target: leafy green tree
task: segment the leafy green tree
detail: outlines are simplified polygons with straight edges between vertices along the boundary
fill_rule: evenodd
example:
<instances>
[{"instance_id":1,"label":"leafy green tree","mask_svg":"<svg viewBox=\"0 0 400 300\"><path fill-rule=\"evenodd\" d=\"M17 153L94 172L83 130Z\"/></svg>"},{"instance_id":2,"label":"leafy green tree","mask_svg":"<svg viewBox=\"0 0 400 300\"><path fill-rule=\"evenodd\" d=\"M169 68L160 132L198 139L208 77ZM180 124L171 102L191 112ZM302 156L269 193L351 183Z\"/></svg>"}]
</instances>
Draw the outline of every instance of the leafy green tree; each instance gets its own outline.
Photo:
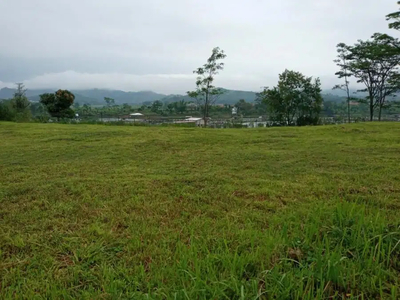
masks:
<instances>
[{"instance_id":1,"label":"leafy green tree","mask_svg":"<svg viewBox=\"0 0 400 300\"><path fill-rule=\"evenodd\" d=\"M36 102L37 103L33 103L30 105L30 109L33 116L37 116L42 115L45 113L46 113L46 109L43 105L43 104Z\"/></svg>"},{"instance_id":2,"label":"leafy green tree","mask_svg":"<svg viewBox=\"0 0 400 300\"><path fill-rule=\"evenodd\" d=\"M400 30L400 9L399 11L392 13L386 16L386 19L392 23L389 23L389 28L395 29L396 30ZM400 1L396 2L400 5Z\"/></svg>"},{"instance_id":3,"label":"leafy green tree","mask_svg":"<svg viewBox=\"0 0 400 300\"><path fill-rule=\"evenodd\" d=\"M177 113L181 114L185 114L187 110L187 104L184 100L180 100L182 101L176 102L175 107Z\"/></svg>"},{"instance_id":4,"label":"leafy green tree","mask_svg":"<svg viewBox=\"0 0 400 300\"><path fill-rule=\"evenodd\" d=\"M91 115L92 113L92 109L90 105L86 104L85 103L82 107L82 113L85 115Z\"/></svg>"},{"instance_id":5,"label":"leafy green tree","mask_svg":"<svg viewBox=\"0 0 400 300\"><path fill-rule=\"evenodd\" d=\"M399 78L400 48L400 44L399 40L384 34L377 33L373 35L371 40L364 41L360 40L353 46L349 46L345 44L338 44L345 54L346 63L345 67L349 74L357 79L357 82L364 84L366 88L359 91L369 94L366 99L369 105L370 122L374 119L375 110L378 109L380 121L382 110L387 104L388 97L395 94L399 89Z\"/></svg>"},{"instance_id":6,"label":"leafy green tree","mask_svg":"<svg viewBox=\"0 0 400 300\"><path fill-rule=\"evenodd\" d=\"M202 108L203 117L205 126L207 126L207 122L209 117L209 112L210 108L217 100L223 93L223 90L214 86L213 84L215 77L220 71L224 69L224 63L220 61L226 58L224 51L217 47L212 50L212 55L208 58L207 63L195 70L194 73L198 75L196 82L196 90L187 92L189 96L197 101L197 102Z\"/></svg>"},{"instance_id":7,"label":"leafy green tree","mask_svg":"<svg viewBox=\"0 0 400 300\"><path fill-rule=\"evenodd\" d=\"M14 121L15 119L15 111L12 104L11 100L9 100L3 99L5 100L0 100L0 120L5 121Z\"/></svg>"},{"instance_id":8,"label":"leafy green tree","mask_svg":"<svg viewBox=\"0 0 400 300\"><path fill-rule=\"evenodd\" d=\"M253 108L253 106L252 104L247 102L243 99L241 99L234 105L238 108L238 112L243 115L247 115L250 114Z\"/></svg>"},{"instance_id":9,"label":"leafy green tree","mask_svg":"<svg viewBox=\"0 0 400 300\"><path fill-rule=\"evenodd\" d=\"M31 103L30 102L26 96L26 92L27 90L22 83L17 83L17 89L11 101L12 106L15 112L15 116L16 120L21 121L25 121L30 119L31 117L31 113L29 108Z\"/></svg>"},{"instance_id":10,"label":"leafy green tree","mask_svg":"<svg viewBox=\"0 0 400 300\"><path fill-rule=\"evenodd\" d=\"M111 106L115 105L115 99L108 97L104 97L104 101L106 102L107 107L111 107Z\"/></svg>"},{"instance_id":11,"label":"leafy green tree","mask_svg":"<svg viewBox=\"0 0 400 300\"><path fill-rule=\"evenodd\" d=\"M171 114L173 114L176 108L176 102L171 102L173 103L168 103L167 106L167 111Z\"/></svg>"},{"instance_id":12,"label":"leafy green tree","mask_svg":"<svg viewBox=\"0 0 400 300\"><path fill-rule=\"evenodd\" d=\"M379 68L378 70L379 80L377 84L377 93L376 100L378 108L378 120L381 121L382 112L384 108L388 108L391 104L388 100L389 97L394 97L400 90L400 75L399 71L400 57L400 40L385 34L376 33L372 37L376 45L377 59Z\"/></svg>"},{"instance_id":13,"label":"leafy green tree","mask_svg":"<svg viewBox=\"0 0 400 300\"><path fill-rule=\"evenodd\" d=\"M321 86L319 78L313 80L313 77L307 77L298 72L286 70L279 76L278 86L271 89L265 88L262 92L258 94L259 101L260 101L266 104L272 120L278 122L282 125L316 125L319 121L319 117L323 102L323 99L321 95Z\"/></svg>"},{"instance_id":14,"label":"leafy green tree","mask_svg":"<svg viewBox=\"0 0 400 300\"><path fill-rule=\"evenodd\" d=\"M127 103L125 103L123 104L121 109L123 113L130 113L132 109L132 107Z\"/></svg>"},{"instance_id":15,"label":"leafy green tree","mask_svg":"<svg viewBox=\"0 0 400 300\"><path fill-rule=\"evenodd\" d=\"M161 101L157 100L153 102L151 106L151 111L157 113L160 111L163 106L163 103Z\"/></svg>"},{"instance_id":16,"label":"leafy green tree","mask_svg":"<svg viewBox=\"0 0 400 300\"><path fill-rule=\"evenodd\" d=\"M48 93L40 95L40 101L47 109L49 113L52 117L56 117L57 119L64 118L74 118L74 111L70 108L74 101L75 97L72 93L67 90L61 90L61 89L54 93Z\"/></svg>"},{"instance_id":17,"label":"leafy green tree","mask_svg":"<svg viewBox=\"0 0 400 300\"><path fill-rule=\"evenodd\" d=\"M26 96L26 92L27 90L22 83L17 83L17 88L16 92L15 92L12 100L13 102L14 108L15 108L17 112L22 112L26 110L30 105L30 103Z\"/></svg>"}]
</instances>

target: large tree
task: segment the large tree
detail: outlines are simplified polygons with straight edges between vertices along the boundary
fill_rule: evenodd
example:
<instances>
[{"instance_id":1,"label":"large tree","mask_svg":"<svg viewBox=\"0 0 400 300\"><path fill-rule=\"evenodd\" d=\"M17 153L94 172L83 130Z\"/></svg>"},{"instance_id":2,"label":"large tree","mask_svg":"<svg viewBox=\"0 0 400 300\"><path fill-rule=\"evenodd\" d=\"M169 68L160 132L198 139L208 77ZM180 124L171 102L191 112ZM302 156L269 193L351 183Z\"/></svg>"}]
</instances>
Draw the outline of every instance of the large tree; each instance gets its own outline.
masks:
<instances>
[{"instance_id":1,"label":"large tree","mask_svg":"<svg viewBox=\"0 0 400 300\"><path fill-rule=\"evenodd\" d=\"M253 105L251 103L247 102L243 99L240 99L235 105L235 106L238 110L239 114L243 115L247 115L250 114L253 109Z\"/></svg>"},{"instance_id":2,"label":"large tree","mask_svg":"<svg viewBox=\"0 0 400 300\"><path fill-rule=\"evenodd\" d=\"M373 35L371 40L364 41L360 40L355 45L351 46L342 43L338 45L338 49L345 54L345 67L349 74L357 79L357 82L365 85L365 89L359 91L367 93L367 101L369 105L370 119L372 122L376 109L379 113L379 121L381 118L382 109L387 105L387 98L395 93L399 90L398 77L398 66L400 62L400 44L399 40L384 34L377 33Z\"/></svg>"},{"instance_id":3,"label":"large tree","mask_svg":"<svg viewBox=\"0 0 400 300\"><path fill-rule=\"evenodd\" d=\"M30 103L26 96L26 92L27 90L24 85L23 83L16 83L17 87L17 89L12 99L13 105L17 113L21 113L27 110L27 109L30 105Z\"/></svg>"},{"instance_id":4,"label":"large tree","mask_svg":"<svg viewBox=\"0 0 400 300\"><path fill-rule=\"evenodd\" d=\"M194 73L198 75L196 82L196 91L189 91L188 94L191 98L194 98L202 109L204 124L206 127L208 121L210 108L217 100L223 93L223 90L214 86L213 84L216 76L220 71L224 69L224 63L220 61L226 58L224 51L217 47L212 50L212 55L208 58L207 63L195 70Z\"/></svg>"},{"instance_id":5,"label":"large tree","mask_svg":"<svg viewBox=\"0 0 400 300\"><path fill-rule=\"evenodd\" d=\"M66 90L61 90L61 89L54 93L48 93L40 95L40 101L47 109L50 115L58 119L63 118L74 118L74 111L70 108L74 101L75 97L70 91Z\"/></svg>"},{"instance_id":6,"label":"large tree","mask_svg":"<svg viewBox=\"0 0 400 300\"><path fill-rule=\"evenodd\" d=\"M156 113L160 112L163 106L163 102L159 101L161 100L157 100L153 102L151 106L151 111L155 113Z\"/></svg>"},{"instance_id":7,"label":"large tree","mask_svg":"<svg viewBox=\"0 0 400 300\"><path fill-rule=\"evenodd\" d=\"M266 104L271 119L283 125L314 125L318 124L323 101L321 94L321 86L319 78L314 79L311 77L307 77L300 73L294 71L286 70L281 74L279 76L279 81L277 86L272 88L265 88L262 92L258 94L258 101Z\"/></svg>"}]
</instances>

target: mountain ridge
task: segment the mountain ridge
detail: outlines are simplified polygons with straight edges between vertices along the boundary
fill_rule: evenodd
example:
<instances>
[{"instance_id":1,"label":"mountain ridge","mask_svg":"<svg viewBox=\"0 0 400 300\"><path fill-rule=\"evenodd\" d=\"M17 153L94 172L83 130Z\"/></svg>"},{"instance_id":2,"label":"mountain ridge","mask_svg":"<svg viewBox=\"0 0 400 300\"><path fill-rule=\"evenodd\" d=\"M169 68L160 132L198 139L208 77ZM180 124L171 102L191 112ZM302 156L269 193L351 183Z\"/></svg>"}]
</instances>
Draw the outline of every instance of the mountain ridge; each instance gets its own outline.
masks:
<instances>
[{"instance_id":1,"label":"mountain ridge","mask_svg":"<svg viewBox=\"0 0 400 300\"><path fill-rule=\"evenodd\" d=\"M193 101L193 99L186 95L174 94L167 95L150 91L136 91L138 92L95 88L93 89L72 89L71 91L75 96L75 102L81 104L100 105L105 104L104 97L114 98L116 104L139 104L153 102L157 100L164 102L189 101ZM217 102L221 104L236 104L240 99L244 99L247 102L255 102L257 92L236 90L223 89L225 93L220 96ZM30 101L40 101L40 94L56 92L52 89L28 89L26 93L27 96ZM324 90L323 93L325 100L338 102L343 101L343 95L339 91L331 90ZM12 99L15 89L6 87L1 89L0 90L0 99Z\"/></svg>"}]
</instances>

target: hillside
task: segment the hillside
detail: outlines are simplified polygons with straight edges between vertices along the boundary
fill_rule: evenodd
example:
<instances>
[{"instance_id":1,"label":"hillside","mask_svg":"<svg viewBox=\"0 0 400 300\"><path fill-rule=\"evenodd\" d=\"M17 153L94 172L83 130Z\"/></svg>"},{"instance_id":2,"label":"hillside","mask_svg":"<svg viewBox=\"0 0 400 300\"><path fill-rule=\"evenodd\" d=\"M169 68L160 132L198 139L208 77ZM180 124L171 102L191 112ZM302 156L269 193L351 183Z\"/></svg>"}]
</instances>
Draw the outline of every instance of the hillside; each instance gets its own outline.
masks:
<instances>
[{"instance_id":1,"label":"hillside","mask_svg":"<svg viewBox=\"0 0 400 300\"><path fill-rule=\"evenodd\" d=\"M82 104L93 104L95 105L104 104L104 97L109 97L115 99L116 104L121 104L125 103L132 104L137 104L148 101L153 102L151 101L159 100L167 95L159 94L150 91L132 92L126 92L117 90L95 89L89 89L87 90L71 90L75 96L75 102ZM28 99L32 101L39 101L39 95L45 93L50 93L55 91L50 89L42 90L29 90L28 88L27 95ZM12 97L16 89L4 88L0 90L0 99L7 99Z\"/></svg>"},{"instance_id":2,"label":"hillside","mask_svg":"<svg viewBox=\"0 0 400 300\"><path fill-rule=\"evenodd\" d=\"M398 163L400 156L400 123L370 123L332 126L222 130L187 128L89 125L0 123L1 148L0 159L0 299L341 299L400 299L400 197Z\"/></svg>"},{"instance_id":3,"label":"hillside","mask_svg":"<svg viewBox=\"0 0 400 300\"><path fill-rule=\"evenodd\" d=\"M226 104L233 104L237 103L240 99L244 99L247 102L254 102L256 98L256 92L242 91L230 90L224 89L224 92L220 97L217 102L217 103ZM161 99L161 101L166 102L174 102L183 100L186 101L194 101L193 99L186 95L169 95Z\"/></svg>"},{"instance_id":4,"label":"hillside","mask_svg":"<svg viewBox=\"0 0 400 300\"><path fill-rule=\"evenodd\" d=\"M188 101L194 101L186 95L169 95L161 94L150 91L128 92L118 90L96 89L89 89L85 90L72 90L76 97L75 102L81 104L104 105L104 97L109 97L115 99L116 104L124 104L122 103L135 104L148 103L158 100L169 103L183 100ZM256 93L249 91L241 91L224 89L224 94L218 99L217 103L224 104L236 104L240 99L244 99L247 102L254 102L256 98ZM45 93L53 92L55 91L50 89L42 90L33 90L27 90L28 99L32 101L39 101L39 95ZM339 95L336 91L324 91L323 97L327 101L332 101L339 102L343 101L343 97ZM0 99L7 99L12 97L15 90L8 88L0 89Z\"/></svg>"}]
</instances>

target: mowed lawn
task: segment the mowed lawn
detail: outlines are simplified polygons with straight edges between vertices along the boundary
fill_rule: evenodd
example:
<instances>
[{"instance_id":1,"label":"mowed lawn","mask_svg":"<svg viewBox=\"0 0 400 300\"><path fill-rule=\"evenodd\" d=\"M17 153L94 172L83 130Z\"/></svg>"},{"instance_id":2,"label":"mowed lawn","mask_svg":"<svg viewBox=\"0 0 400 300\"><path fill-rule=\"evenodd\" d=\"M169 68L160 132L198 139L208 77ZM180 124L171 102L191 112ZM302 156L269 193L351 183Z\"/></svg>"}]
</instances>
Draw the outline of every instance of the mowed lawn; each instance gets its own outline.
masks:
<instances>
[{"instance_id":1,"label":"mowed lawn","mask_svg":"<svg viewBox=\"0 0 400 300\"><path fill-rule=\"evenodd\" d=\"M330 299L400 299L400 123L374 123L296 128L216 129L81 125L0 123L0 299Z\"/></svg>"}]
</instances>

